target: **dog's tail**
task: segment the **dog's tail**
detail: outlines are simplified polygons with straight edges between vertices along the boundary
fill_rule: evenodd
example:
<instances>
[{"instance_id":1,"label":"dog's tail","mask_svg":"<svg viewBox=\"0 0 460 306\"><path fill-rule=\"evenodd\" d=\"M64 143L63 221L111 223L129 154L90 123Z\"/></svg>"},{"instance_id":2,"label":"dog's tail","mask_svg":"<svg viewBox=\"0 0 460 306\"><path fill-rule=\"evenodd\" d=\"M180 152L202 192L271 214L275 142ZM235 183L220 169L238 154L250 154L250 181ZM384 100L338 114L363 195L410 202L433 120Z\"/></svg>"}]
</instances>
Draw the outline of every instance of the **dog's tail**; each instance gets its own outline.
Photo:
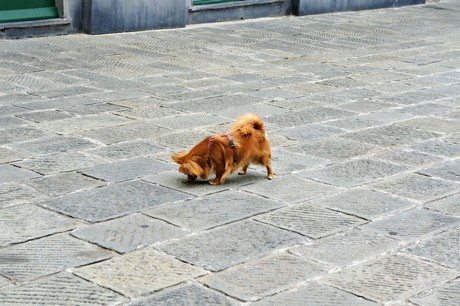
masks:
<instances>
[{"instance_id":1,"label":"dog's tail","mask_svg":"<svg viewBox=\"0 0 460 306\"><path fill-rule=\"evenodd\" d=\"M188 154L184 152L180 152L182 153L173 154L171 157L176 163L181 164L183 163L184 157Z\"/></svg>"},{"instance_id":2,"label":"dog's tail","mask_svg":"<svg viewBox=\"0 0 460 306\"><path fill-rule=\"evenodd\" d=\"M235 123L232 127L231 131L232 133L238 130L240 130L243 135L250 135L256 131L259 131L265 134L265 131L263 121L256 115L252 113L248 113L240 117L238 117Z\"/></svg>"}]
</instances>

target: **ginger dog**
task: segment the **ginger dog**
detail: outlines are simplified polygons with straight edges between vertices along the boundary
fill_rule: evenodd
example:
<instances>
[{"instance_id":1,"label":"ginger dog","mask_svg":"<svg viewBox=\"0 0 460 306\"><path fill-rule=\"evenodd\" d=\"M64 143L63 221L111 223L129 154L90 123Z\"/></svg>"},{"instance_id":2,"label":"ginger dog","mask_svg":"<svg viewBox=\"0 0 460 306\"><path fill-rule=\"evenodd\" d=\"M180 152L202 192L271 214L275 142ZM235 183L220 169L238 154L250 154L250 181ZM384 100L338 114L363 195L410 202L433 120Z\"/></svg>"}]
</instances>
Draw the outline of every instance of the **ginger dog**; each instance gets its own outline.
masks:
<instances>
[{"instance_id":1,"label":"ginger dog","mask_svg":"<svg viewBox=\"0 0 460 306\"><path fill-rule=\"evenodd\" d=\"M249 165L254 164L265 166L267 170L267 179L274 179L274 174L271 167L271 152L270 145L266 137L263 121L257 115L249 113L238 118L232 127L229 134L220 134L207 137L192 148L188 153L184 152L171 155L172 159L179 164L179 172L186 174L189 182L194 182L198 177L205 179L212 173L216 174L216 178L208 182L213 185L219 185L224 183L228 175L241 168L240 174L245 174Z\"/></svg>"}]
</instances>

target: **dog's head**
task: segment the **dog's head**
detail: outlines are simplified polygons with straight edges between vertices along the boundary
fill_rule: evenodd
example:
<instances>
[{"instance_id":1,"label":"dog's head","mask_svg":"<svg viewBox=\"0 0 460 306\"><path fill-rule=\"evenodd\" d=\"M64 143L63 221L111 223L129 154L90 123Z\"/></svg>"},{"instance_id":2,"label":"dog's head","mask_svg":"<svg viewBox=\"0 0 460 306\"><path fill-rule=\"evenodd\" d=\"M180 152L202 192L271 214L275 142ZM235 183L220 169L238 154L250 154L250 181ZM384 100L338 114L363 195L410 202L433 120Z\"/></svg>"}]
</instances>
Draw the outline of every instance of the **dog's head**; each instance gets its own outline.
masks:
<instances>
[{"instance_id":1,"label":"dog's head","mask_svg":"<svg viewBox=\"0 0 460 306\"><path fill-rule=\"evenodd\" d=\"M206 171L200 165L197 160L190 157L187 153L183 152L182 153L174 154L171 156L174 161L180 165L179 168L179 172L183 173L183 174L187 175L189 183L195 181L197 177L207 177Z\"/></svg>"}]
</instances>

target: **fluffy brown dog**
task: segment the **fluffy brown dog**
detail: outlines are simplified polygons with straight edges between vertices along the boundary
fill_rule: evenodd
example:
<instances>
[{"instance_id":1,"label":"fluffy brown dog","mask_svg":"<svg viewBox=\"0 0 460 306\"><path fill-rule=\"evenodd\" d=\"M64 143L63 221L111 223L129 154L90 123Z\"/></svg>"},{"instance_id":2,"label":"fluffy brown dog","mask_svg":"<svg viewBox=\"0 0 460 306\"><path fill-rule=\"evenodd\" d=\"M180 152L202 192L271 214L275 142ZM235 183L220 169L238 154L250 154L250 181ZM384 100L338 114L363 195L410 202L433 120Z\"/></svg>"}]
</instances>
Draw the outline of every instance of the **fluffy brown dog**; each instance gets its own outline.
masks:
<instances>
[{"instance_id":1,"label":"fluffy brown dog","mask_svg":"<svg viewBox=\"0 0 460 306\"><path fill-rule=\"evenodd\" d=\"M271 166L271 152L270 145L265 136L264 124L260 118L254 114L249 113L238 118L233 126L229 134L216 135L207 137L191 149L189 153L184 152L172 155L172 159L180 165L179 172L186 174L190 182L195 181L197 177L205 179L212 173L216 173L216 178L208 182L213 185L219 185L224 183L228 175L241 168L240 174L245 174L249 164L256 164L265 166L267 170L267 178L271 180L274 176Z\"/></svg>"}]
</instances>

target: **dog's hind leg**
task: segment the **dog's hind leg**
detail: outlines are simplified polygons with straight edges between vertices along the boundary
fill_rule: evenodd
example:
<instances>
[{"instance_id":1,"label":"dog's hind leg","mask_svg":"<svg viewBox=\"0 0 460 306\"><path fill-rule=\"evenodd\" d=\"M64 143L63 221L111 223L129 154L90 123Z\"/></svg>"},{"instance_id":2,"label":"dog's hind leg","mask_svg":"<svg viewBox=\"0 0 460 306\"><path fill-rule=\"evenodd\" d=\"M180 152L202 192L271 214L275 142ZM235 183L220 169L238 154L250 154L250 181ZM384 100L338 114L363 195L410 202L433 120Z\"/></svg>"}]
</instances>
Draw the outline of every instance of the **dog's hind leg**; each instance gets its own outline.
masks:
<instances>
[{"instance_id":1,"label":"dog's hind leg","mask_svg":"<svg viewBox=\"0 0 460 306\"><path fill-rule=\"evenodd\" d=\"M243 165L241 169L238 173L239 175L243 175L246 174L248 166L250 165L248 164L244 164L246 165Z\"/></svg>"}]
</instances>

